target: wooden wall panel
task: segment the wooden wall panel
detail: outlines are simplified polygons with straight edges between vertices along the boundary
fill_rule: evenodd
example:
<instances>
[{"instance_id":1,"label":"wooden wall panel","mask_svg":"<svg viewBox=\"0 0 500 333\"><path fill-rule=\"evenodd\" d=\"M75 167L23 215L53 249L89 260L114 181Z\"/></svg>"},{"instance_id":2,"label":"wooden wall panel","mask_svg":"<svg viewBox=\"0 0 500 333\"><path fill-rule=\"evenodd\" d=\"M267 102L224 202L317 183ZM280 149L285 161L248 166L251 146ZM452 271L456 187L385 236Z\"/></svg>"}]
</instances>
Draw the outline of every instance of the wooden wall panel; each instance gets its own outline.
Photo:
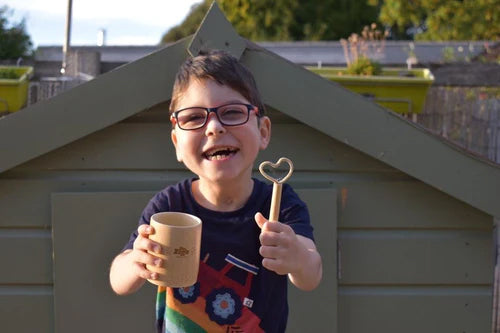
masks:
<instances>
[{"instance_id":1,"label":"wooden wall panel","mask_svg":"<svg viewBox=\"0 0 500 333\"><path fill-rule=\"evenodd\" d=\"M339 241L341 250L342 276L340 283L350 285L468 285L490 285L493 280L493 241L491 233L478 231L405 231L384 230L366 231L352 230L348 231L339 231Z\"/></svg>"},{"instance_id":2,"label":"wooden wall panel","mask_svg":"<svg viewBox=\"0 0 500 333\"><path fill-rule=\"evenodd\" d=\"M339 291L339 332L346 333L373 332L396 333L422 333L491 332L491 289L482 287L460 288L434 287L428 288L424 287L390 288L379 287L369 288L347 288L341 287Z\"/></svg>"},{"instance_id":3,"label":"wooden wall panel","mask_svg":"<svg viewBox=\"0 0 500 333\"><path fill-rule=\"evenodd\" d=\"M133 169L183 169L183 167L176 159L173 146L170 139L170 124L134 124L124 123L114 125L100 131L96 132L63 147L57 149L19 167L19 169L35 169L86 170L90 169L95 170L112 169L116 170Z\"/></svg>"},{"instance_id":4,"label":"wooden wall panel","mask_svg":"<svg viewBox=\"0 0 500 333\"><path fill-rule=\"evenodd\" d=\"M55 333L74 332L92 332L98 327L101 332L153 332L154 316L155 289L149 282L138 292L133 295L122 297L115 295L109 285L109 268L113 258L119 253L127 241L130 234L136 227L142 210L153 194L152 192L120 192L110 193L55 193L52 198L52 212L55 280L54 287L55 321Z\"/></svg>"},{"instance_id":5,"label":"wooden wall panel","mask_svg":"<svg viewBox=\"0 0 500 333\"><path fill-rule=\"evenodd\" d=\"M48 228L50 225L50 201L49 196L50 186L48 181L40 180L0 179L0 227L5 228L11 227L16 228L20 227L39 228Z\"/></svg>"},{"instance_id":6,"label":"wooden wall panel","mask_svg":"<svg viewBox=\"0 0 500 333\"><path fill-rule=\"evenodd\" d=\"M1 331L7 333L13 332L18 333L47 332L54 332L54 321L52 287L18 287L6 286L0 288L0 323Z\"/></svg>"},{"instance_id":7,"label":"wooden wall panel","mask_svg":"<svg viewBox=\"0 0 500 333\"><path fill-rule=\"evenodd\" d=\"M170 137L170 124L159 123L131 123L127 122L117 124L98 132L92 134L73 143L58 149L18 167L19 170L45 169L54 170L102 170L106 169L117 170L185 170L184 166L176 160L174 149ZM258 156L256 167L261 160L275 160L281 156L286 156L293 160L295 165L301 170L322 171L349 170L349 172L362 171L383 172L395 170L380 162L320 133L305 125L295 124L278 125L272 127L273 136L270 146Z\"/></svg>"},{"instance_id":8,"label":"wooden wall panel","mask_svg":"<svg viewBox=\"0 0 500 333\"><path fill-rule=\"evenodd\" d=\"M269 146L266 150L262 152L259 158L263 160L276 160L281 156L285 156L291 159L298 168L303 171L327 171L332 172L348 170L351 172L369 171L370 172L385 172L394 170L386 165L355 150L342 143L327 136L319 132L308 126L301 124L288 124L284 125L277 125L272 127L272 138Z\"/></svg>"},{"instance_id":9,"label":"wooden wall panel","mask_svg":"<svg viewBox=\"0 0 500 333\"><path fill-rule=\"evenodd\" d=\"M381 182L369 182L345 184L340 191L341 199L341 214L339 224L340 228L373 229L393 228L398 229L455 229L459 228L487 230L491 232L493 225L492 217L425 184L419 181L393 182Z\"/></svg>"},{"instance_id":10,"label":"wooden wall panel","mask_svg":"<svg viewBox=\"0 0 500 333\"><path fill-rule=\"evenodd\" d=\"M52 284L52 252L51 235L49 230L4 229L0 229L0 262L4 268L0 270L0 285L37 284Z\"/></svg>"},{"instance_id":11,"label":"wooden wall panel","mask_svg":"<svg viewBox=\"0 0 500 333\"><path fill-rule=\"evenodd\" d=\"M149 172L145 171L129 172L95 171L53 171L55 172L35 173L31 174L20 172L24 179L17 173L10 178L6 176L0 179L0 228L51 228L51 201L50 196L52 192L122 191L154 191L159 190L167 185L172 184L192 174L183 171L177 172Z\"/></svg>"},{"instance_id":12,"label":"wooden wall panel","mask_svg":"<svg viewBox=\"0 0 500 333\"><path fill-rule=\"evenodd\" d=\"M310 292L300 291L289 283L289 303L290 309L287 333L318 332L324 331L325 327L329 327L328 332L337 333L337 266L337 227L337 196L335 189L304 189L296 191L302 199L307 204L310 212L311 222L314 228L315 241L323 262L323 278L318 288Z\"/></svg>"}]
</instances>

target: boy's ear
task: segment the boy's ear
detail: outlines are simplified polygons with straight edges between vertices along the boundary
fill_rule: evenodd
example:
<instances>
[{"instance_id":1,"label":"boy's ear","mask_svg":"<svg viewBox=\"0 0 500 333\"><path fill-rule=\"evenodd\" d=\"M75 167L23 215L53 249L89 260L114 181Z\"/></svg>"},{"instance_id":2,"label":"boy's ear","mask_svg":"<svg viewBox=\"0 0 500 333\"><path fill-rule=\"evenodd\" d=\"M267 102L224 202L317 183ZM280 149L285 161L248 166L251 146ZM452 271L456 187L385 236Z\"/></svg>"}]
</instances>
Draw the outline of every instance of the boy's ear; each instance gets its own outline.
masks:
<instances>
[{"instance_id":1,"label":"boy's ear","mask_svg":"<svg viewBox=\"0 0 500 333\"><path fill-rule=\"evenodd\" d=\"M180 162L182 162L182 157L179 149L178 148L178 143L175 129L172 129L171 132L171 139L173 144L175 148L177 160Z\"/></svg>"},{"instance_id":2,"label":"boy's ear","mask_svg":"<svg viewBox=\"0 0 500 333\"><path fill-rule=\"evenodd\" d=\"M271 135L271 122L269 117L265 116L264 116L259 119L260 123L259 129L261 137L260 144L260 149L262 150L266 149L270 141Z\"/></svg>"}]
</instances>

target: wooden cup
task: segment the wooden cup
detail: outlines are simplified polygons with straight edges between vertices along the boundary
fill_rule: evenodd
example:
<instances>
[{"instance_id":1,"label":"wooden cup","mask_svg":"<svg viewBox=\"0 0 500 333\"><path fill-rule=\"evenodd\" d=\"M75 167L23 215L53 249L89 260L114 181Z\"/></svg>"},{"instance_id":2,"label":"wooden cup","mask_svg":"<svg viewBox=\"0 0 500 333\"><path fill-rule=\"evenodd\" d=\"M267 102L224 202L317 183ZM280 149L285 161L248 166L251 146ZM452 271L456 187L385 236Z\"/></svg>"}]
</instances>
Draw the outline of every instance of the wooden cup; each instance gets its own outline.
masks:
<instances>
[{"instance_id":1,"label":"wooden cup","mask_svg":"<svg viewBox=\"0 0 500 333\"><path fill-rule=\"evenodd\" d=\"M173 287L186 287L194 285L197 280L199 266L201 239L202 221L196 216L184 213L176 212L162 212L151 215L150 224L156 232L148 237L162 246L161 254L149 252L162 259L162 267L147 265L147 269L158 274L158 280L149 279L147 280L155 285Z\"/></svg>"}]
</instances>

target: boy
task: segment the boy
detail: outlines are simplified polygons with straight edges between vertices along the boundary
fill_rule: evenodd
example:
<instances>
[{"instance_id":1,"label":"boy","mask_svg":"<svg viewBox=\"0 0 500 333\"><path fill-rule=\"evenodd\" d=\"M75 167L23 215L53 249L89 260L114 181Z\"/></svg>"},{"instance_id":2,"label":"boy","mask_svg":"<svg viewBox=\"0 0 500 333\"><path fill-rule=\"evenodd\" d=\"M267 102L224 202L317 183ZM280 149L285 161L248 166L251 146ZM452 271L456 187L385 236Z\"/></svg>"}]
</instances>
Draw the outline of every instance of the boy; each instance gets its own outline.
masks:
<instances>
[{"instance_id":1,"label":"boy","mask_svg":"<svg viewBox=\"0 0 500 333\"><path fill-rule=\"evenodd\" d=\"M252 178L253 165L259 151L267 148L271 133L271 121L264 113L264 107L252 75L237 59L222 51L212 51L187 60L181 67L175 81L170 108L172 125L171 138L175 147L177 159L197 176L166 188L154 196L144 210L137 231L133 233L123 252L116 257L111 266L110 281L113 290L120 295L130 294L138 290L148 278L155 279L155 273L148 271L145 265L161 265L161 260L146 251L161 252L160 246L147 237L155 231L148 224L152 214L162 211L179 211L199 216L203 222L200 270L197 284L188 288L158 288L157 301L157 327L159 332L285 332L288 313L286 274L295 286L304 290L313 290L319 283L322 276L321 258L315 248L307 207L286 183L283 187L279 222L270 222L263 216L268 216L273 186Z\"/></svg>"}]
</instances>

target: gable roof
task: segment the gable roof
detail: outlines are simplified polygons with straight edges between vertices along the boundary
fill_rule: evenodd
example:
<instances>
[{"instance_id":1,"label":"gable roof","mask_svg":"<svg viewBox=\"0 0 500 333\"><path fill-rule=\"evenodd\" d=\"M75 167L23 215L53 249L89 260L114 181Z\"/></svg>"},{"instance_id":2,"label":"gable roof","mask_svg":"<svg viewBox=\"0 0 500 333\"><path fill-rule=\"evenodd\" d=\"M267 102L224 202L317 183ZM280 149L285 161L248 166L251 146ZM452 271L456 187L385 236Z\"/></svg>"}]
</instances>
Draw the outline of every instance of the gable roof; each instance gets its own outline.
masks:
<instances>
[{"instance_id":1,"label":"gable roof","mask_svg":"<svg viewBox=\"0 0 500 333\"><path fill-rule=\"evenodd\" d=\"M236 56L253 72L265 103L335 139L369 155L491 215L500 217L500 166L466 152L440 137L390 111L385 109L346 89L241 38L235 31L214 2L194 37L184 39L152 54L117 69L55 97L22 110L0 120L0 173L120 121L141 111L171 98L171 91L177 69L189 53L196 55L199 50L207 47L224 49ZM15 149L11 147L11 142L16 142Z\"/></svg>"}]
</instances>

